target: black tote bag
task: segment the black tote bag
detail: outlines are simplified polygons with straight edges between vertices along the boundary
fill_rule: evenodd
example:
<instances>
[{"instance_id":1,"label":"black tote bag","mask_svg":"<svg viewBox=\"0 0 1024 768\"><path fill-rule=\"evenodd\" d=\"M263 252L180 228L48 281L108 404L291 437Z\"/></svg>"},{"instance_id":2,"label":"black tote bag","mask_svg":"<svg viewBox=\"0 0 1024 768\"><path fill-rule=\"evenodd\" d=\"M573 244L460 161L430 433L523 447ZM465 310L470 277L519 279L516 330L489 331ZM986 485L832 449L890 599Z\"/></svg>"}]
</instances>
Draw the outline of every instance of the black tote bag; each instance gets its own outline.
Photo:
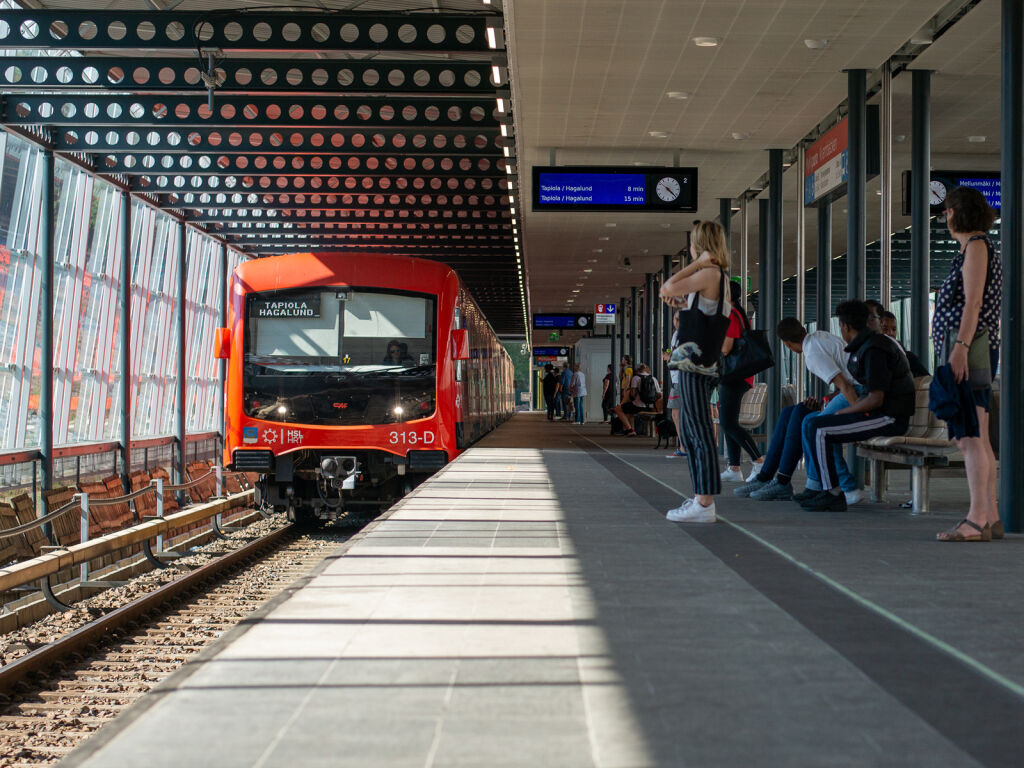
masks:
<instances>
[{"instance_id":1,"label":"black tote bag","mask_svg":"<svg viewBox=\"0 0 1024 768\"><path fill-rule=\"evenodd\" d=\"M724 294L727 290L724 270L720 270L720 295L716 315L706 315L699 308L700 301L699 296L691 296L691 306L678 311L679 325L677 337L679 344L673 353L669 367L682 370L691 369L710 375L718 375L722 346L729 326L729 317L722 313L724 306ZM690 369L680 364L689 361Z\"/></svg>"},{"instance_id":2,"label":"black tote bag","mask_svg":"<svg viewBox=\"0 0 1024 768\"><path fill-rule=\"evenodd\" d=\"M723 358L721 379L722 383L729 384L738 383L775 365L775 362L766 331L752 329L743 310L739 309L744 322L744 327L739 338L735 340L731 353Z\"/></svg>"}]
</instances>

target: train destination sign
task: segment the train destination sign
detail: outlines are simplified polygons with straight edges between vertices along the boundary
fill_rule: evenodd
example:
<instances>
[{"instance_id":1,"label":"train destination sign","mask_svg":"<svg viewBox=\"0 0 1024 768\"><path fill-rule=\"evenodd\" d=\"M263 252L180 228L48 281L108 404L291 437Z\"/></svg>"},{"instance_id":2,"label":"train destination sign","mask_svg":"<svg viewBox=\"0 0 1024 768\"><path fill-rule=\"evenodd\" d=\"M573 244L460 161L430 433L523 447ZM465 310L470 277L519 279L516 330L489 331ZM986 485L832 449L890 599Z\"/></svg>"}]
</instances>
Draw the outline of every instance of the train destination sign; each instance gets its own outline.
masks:
<instances>
[{"instance_id":1,"label":"train destination sign","mask_svg":"<svg viewBox=\"0 0 1024 768\"><path fill-rule=\"evenodd\" d=\"M697 211L697 168L614 166L534 166L532 204L535 211L573 210L582 211Z\"/></svg>"},{"instance_id":2,"label":"train destination sign","mask_svg":"<svg viewBox=\"0 0 1024 768\"><path fill-rule=\"evenodd\" d=\"M547 313L533 315L533 329L564 329L587 330L593 328L593 315L577 313Z\"/></svg>"},{"instance_id":3,"label":"train destination sign","mask_svg":"<svg viewBox=\"0 0 1024 768\"><path fill-rule=\"evenodd\" d=\"M320 318L320 297L318 293L300 296L292 296L285 299L257 298L252 301L252 314L258 318Z\"/></svg>"}]
</instances>

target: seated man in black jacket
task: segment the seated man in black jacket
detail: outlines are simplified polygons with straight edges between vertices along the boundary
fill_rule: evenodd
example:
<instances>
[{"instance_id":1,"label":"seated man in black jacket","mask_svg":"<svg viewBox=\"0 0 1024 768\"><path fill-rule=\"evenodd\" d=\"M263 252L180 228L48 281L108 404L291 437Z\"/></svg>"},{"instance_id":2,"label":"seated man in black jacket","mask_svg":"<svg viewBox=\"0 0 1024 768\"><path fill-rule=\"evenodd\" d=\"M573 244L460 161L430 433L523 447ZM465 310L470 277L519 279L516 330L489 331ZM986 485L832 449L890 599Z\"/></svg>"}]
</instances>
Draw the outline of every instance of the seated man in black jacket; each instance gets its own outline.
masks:
<instances>
[{"instance_id":1,"label":"seated man in black jacket","mask_svg":"<svg viewBox=\"0 0 1024 768\"><path fill-rule=\"evenodd\" d=\"M910 365L911 373L914 378L931 375L918 356L908 349L899 341L897 333L897 319L894 313L882 310L880 314L880 329L881 333L891 338L899 344L904 351Z\"/></svg>"},{"instance_id":2,"label":"seated man in black jacket","mask_svg":"<svg viewBox=\"0 0 1024 768\"><path fill-rule=\"evenodd\" d=\"M848 370L867 392L855 402L829 416L821 416L805 422L805 442L813 448L809 460L814 462L823 490L816 496L801 503L807 509L817 510L846 511L846 501L839 486L836 467L832 459L834 447L841 444L861 441L878 436L891 436L905 434L915 407L915 387L908 360L900 345L889 337L868 328L868 307L863 301L852 300L841 303L837 309L841 335L847 343L846 351L850 353Z\"/></svg>"}]
</instances>

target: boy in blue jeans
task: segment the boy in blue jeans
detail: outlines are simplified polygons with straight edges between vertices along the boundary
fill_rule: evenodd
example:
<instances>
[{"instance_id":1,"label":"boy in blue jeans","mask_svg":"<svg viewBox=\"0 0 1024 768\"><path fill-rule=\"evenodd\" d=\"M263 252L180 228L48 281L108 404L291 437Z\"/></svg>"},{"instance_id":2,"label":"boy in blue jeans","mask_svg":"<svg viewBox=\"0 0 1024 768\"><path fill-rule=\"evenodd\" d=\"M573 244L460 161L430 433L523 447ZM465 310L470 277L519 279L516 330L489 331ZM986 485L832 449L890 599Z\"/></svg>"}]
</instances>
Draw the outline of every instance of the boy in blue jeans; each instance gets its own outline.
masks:
<instances>
[{"instance_id":1,"label":"boy in blue jeans","mask_svg":"<svg viewBox=\"0 0 1024 768\"><path fill-rule=\"evenodd\" d=\"M804 453L802 428L807 419L819 416L820 403L815 398L809 398L802 403L783 409L770 443L768 451L756 477L733 491L738 495L762 501L793 499L791 477ZM826 383L835 386L840 393L827 408L828 414L847 406L849 402L858 400L854 379L847 368L849 353L845 351L845 342L833 334L823 331L808 332L796 318L785 318L777 325L776 332L782 342L794 353L802 354L808 371ZM837 466L842 466L844 490L856 492L856 481L838 456ZM820 478L814 478L818 486L815 495L820 491Z\"/></svg>"}]
</instances>

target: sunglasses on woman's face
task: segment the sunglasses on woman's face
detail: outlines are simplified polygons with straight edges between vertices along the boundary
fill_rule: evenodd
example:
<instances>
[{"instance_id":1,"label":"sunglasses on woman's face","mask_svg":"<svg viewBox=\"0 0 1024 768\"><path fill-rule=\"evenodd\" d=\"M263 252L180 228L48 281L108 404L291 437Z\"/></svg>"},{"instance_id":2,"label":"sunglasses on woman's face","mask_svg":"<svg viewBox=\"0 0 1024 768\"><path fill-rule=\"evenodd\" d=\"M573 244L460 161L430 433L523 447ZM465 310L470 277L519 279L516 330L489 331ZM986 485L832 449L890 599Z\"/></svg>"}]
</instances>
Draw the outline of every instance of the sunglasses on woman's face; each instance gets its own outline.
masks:
<instances>
[{"instance_id":1,"label":"sunglasses on woman's face","mask_svg":"<svg viewBox=\"0 0 1024 768\"><path fill-rule=\"evenodd\" d=\"M390 348L387 350L387 354L398 354L400 350L396 348Z\"/></svg>"}]
</instances>

